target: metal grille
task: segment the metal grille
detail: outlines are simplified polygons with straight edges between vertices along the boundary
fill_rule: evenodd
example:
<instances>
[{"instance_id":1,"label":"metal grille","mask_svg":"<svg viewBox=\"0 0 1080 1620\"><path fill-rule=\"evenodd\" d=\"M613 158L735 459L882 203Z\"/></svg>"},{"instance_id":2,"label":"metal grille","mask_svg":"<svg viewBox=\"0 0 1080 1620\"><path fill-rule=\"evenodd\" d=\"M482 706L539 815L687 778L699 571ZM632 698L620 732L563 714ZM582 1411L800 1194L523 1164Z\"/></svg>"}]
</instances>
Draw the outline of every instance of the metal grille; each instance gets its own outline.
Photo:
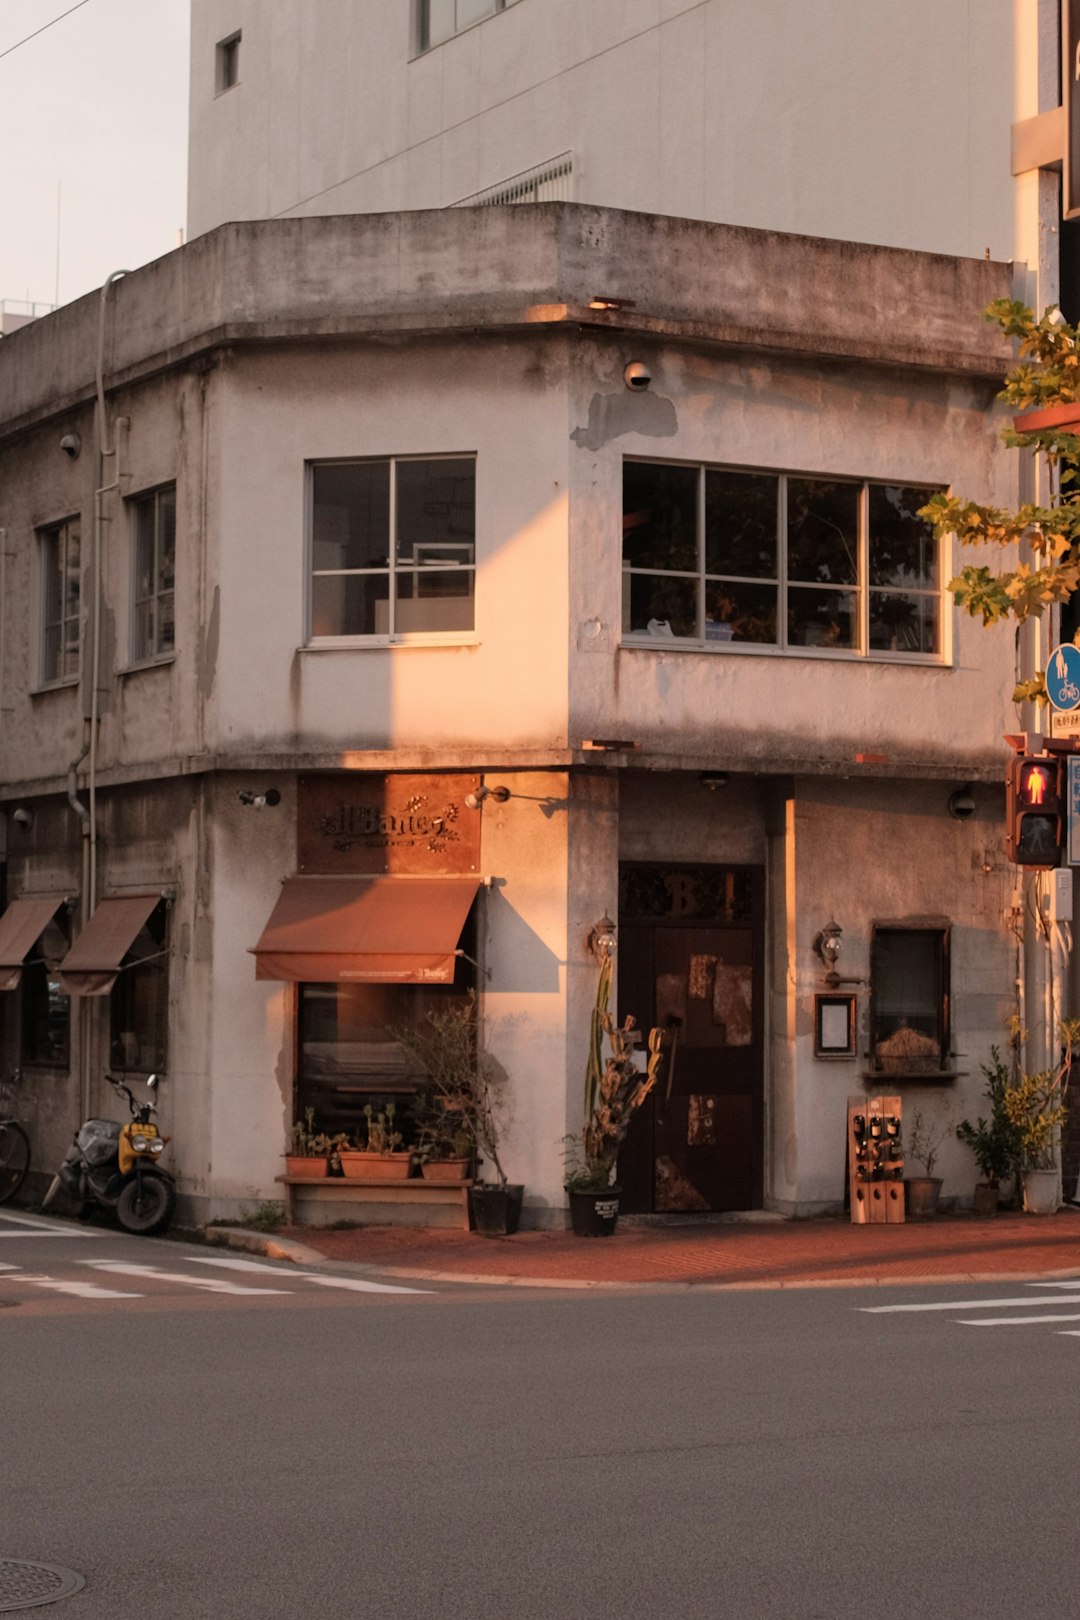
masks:
<instances>
[{"instance_id":1,"label":"metal grille","mask_svg":"<svg viewBox=\"0 0 1080 1620\"><path fill-rule=\"evenodd\" d=\"M503 182L462 199L451 206L457 207L569 201L573 201L573 155L567 152L543 164L518 174Z\"/></svg>"},{"instance_id":2,"label":"metal grille","mask_svg":"<svg viewBox=\"0 0 1080 1620\"><path fill-rule=\"evenodd\" d=\"M48 1604L76 1593L85 1586L85 1579L75 1572L58 1566L26 1561L0 1559L0 1612L11 1612Z\"/></svg>"}]
</instances>

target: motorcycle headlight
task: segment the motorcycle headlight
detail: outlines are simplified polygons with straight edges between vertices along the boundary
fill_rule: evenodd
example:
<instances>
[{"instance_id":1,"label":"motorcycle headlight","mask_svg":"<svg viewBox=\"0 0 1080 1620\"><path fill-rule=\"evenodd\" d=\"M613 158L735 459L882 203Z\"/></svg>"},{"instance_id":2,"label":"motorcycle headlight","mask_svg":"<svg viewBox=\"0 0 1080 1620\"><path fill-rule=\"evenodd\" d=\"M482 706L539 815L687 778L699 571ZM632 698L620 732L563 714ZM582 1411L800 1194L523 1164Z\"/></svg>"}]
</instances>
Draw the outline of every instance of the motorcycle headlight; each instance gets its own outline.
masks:
<instances>
[{"instance_id":1,"label":"motorcycle headlight","mask_svg":"<svg viewBox=\"0 0 1080 1620\"><path fill-rule=\"evenodd\" d=\"M148 1138L141 1135L133 1135L131 1139L131 1144L134 1151L139 1152L146 1151L150 1145Z\"/></svg>"},{"instance_id":2,"label":"motorcycle headlight","mask_svg":"<svg viewBox=\"0 0 1080 1620\"><path fill-rule=\"evenodd\" d=\"M164 1150L165 1144L160 1138L154 1138L149 1143L149 1149L151 1153L160 1153Z\"/></svg>"}]
</instances>

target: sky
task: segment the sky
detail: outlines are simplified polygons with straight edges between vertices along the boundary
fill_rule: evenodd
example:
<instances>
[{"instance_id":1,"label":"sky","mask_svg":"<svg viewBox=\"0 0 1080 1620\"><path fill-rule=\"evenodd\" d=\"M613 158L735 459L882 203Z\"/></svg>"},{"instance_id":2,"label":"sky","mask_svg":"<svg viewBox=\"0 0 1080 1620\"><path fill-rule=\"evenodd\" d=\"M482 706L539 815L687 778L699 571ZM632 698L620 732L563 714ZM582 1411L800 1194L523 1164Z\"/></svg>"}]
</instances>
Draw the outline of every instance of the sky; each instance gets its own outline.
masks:
<instances>
[{"instance_id":1,"label":"sky","mask_svg":"<svg viewBox=\"0 0 1080 1620\"><path fill-rule=\"evenodd\" d=\"M66 303L100 286L112 270L135 268L175 248L186 219L186 186L189 0L87 0L71 12L77 0L0 0L0 300ZM62 19L13 51L13 45L57 18ZM57 268L59 186L59 275Z\"/></svg>"}]
</instances>

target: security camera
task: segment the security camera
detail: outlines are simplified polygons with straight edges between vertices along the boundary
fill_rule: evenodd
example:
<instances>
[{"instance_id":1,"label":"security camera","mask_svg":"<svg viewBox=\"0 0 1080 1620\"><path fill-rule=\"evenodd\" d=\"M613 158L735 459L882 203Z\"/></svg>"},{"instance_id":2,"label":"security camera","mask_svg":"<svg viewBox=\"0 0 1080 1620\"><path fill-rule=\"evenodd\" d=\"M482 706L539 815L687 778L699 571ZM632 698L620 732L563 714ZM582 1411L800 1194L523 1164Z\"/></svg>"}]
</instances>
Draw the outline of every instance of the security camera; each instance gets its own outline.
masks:
<instances>
[{"instance_id":1,"label":"security camera","mask_svg":"<svg viewBox=\"0 0 1080 1620\"><path fill-rule=\"evenodd\" d=\"M75 432L64 435L60 442L60 449L70 458L74 460L78 457L81 449L81 441L79 435Z\"/></svg>"},{"instance_id":2,"label":"security camera","mask_svg":"<svg viewBox=\"0 0 1080 1620\"><path fill-rule=\"evenodd\" d=\"M948 801L948 810L951 817L960 820L966 820L974 815L976 807L973 791L970 787L965 787L952 793Z\"/></svg>"},{"instance_id":3,"label":"security camera","mask_svg":"<svg viewBox=\"0 0 1080 1620\"><path fill-rule=\"evenodd\" d=\"M17 826L25 831L29 831L33 824L33 816L32 812L24 807L20 806L13 811L12 815L12 819Z\"/></svg>"},{"instance_id":4,"label":"security camera","mask_svg":"<svg viewBox=\"0 0 1080 1620\"><path fill-rule=\"evenodd\" d=\"M640 361L628 363L624 370L624 380L627 387L633 391L644 391L648 389L652 380L652 375L647 365Z\"/></svg>"}]
</instances>

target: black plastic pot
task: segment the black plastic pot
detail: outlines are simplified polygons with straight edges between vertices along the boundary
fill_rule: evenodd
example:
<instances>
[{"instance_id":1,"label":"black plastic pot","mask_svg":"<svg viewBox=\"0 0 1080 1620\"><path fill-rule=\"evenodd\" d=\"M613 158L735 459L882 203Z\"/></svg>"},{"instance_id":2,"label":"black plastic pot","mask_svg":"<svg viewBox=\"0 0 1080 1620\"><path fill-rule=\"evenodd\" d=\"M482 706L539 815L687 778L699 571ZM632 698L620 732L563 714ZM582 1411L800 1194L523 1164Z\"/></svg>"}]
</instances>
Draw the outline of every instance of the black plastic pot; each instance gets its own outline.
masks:
<instances>
[{"instance_id":1,"label":"black plastic pot","mask_svg":"<svg viewBox=\"0 0 1080 1620\"><path fill-rule=\"evenodd\" d=\"M522 1207L524 1187L519 1184L509 1184L504 1188L497 1185L475 1184L468 1191L470 1226L478 1234L491 1237L513 1235L518 1229Z\"/></svg>"},{"instance_id":2,"label":"black plastic pot","mask_svg":"<svg viewBox=\"0 0 1080 1620\"><path fill-rule=\"evenodd\" d=\"M619 1209L620 1188L612 1187L599 1192L587 1192L568 1189L572 1230L575 1235L583 1237L610 1237L615 1231Z\"/></svg>"}]
</instances>

